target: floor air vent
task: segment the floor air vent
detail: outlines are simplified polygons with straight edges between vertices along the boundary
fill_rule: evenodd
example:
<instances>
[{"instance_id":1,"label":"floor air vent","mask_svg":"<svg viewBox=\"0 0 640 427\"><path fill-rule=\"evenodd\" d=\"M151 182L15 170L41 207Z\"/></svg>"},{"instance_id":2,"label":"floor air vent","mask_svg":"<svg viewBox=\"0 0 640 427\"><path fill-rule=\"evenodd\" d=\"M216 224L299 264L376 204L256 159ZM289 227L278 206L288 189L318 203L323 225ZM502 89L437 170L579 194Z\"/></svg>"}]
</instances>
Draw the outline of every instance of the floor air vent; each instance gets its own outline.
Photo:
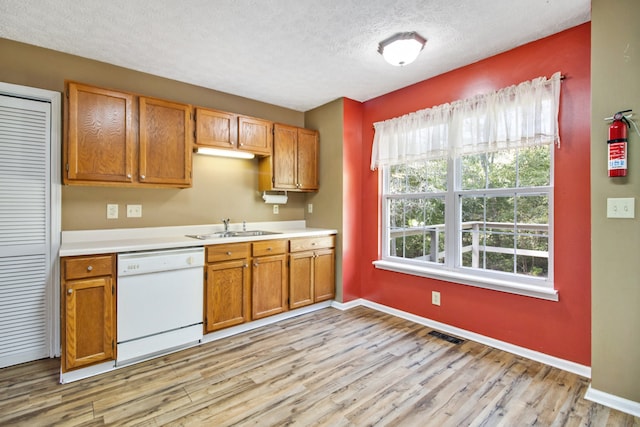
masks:
<instances>
[{"instance_id":1,"label":"floor air vent","mask_svg":"<svg viewBox=\"0 0 640 427\"><path fill-rule=\"evenodd\" d=\"M434 331L429 332L429 335L439 338L454 344L459 344L463 342L464 342L464 340L439 332L434 330Z\"/></svg>"}]
</instances>

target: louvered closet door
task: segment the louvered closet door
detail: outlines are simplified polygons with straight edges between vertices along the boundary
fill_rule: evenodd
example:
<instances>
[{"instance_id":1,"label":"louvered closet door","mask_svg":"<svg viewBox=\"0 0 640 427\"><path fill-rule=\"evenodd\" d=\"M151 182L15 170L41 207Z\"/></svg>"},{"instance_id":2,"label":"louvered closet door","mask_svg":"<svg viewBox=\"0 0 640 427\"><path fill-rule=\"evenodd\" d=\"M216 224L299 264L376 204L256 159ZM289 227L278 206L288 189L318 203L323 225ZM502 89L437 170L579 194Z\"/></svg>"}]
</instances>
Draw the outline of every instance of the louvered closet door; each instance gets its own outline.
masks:
<instances>
[{"instance_id":1,"label":"louvered closet door","mask_svg":"<svg viewBox=\"0 0 640 427\"><path fill-rule=\"evenodd\" d=\"M49 169L50 131L50 103L34 101L0 95L0 367L42 358L49 356L48 296L47 283L51 268L49 258L50 238L47 228L49 212L50 173Z\"/></svg>"}]
</instances>

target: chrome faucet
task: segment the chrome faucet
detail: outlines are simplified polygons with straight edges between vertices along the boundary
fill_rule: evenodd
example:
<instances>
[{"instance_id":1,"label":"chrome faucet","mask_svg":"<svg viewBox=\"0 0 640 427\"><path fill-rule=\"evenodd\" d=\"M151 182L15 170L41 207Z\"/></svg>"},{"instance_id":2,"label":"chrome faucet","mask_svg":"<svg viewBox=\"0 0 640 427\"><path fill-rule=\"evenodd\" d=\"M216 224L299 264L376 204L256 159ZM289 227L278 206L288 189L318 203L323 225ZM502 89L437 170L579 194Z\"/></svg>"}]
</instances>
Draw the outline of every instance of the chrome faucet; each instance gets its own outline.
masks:
<instances>
[{"instance_id":1,"label":"chrome faucet","mask_svg":"<svg viewBox=\"0 0 640 427\"><path fill-rule=\"evenodd\" d=\"M224 225L224 229L225 233L229 231L228 230L230 219L228 218L226 219L222 219L222 221Z\"/></svg>"}]
</instances>

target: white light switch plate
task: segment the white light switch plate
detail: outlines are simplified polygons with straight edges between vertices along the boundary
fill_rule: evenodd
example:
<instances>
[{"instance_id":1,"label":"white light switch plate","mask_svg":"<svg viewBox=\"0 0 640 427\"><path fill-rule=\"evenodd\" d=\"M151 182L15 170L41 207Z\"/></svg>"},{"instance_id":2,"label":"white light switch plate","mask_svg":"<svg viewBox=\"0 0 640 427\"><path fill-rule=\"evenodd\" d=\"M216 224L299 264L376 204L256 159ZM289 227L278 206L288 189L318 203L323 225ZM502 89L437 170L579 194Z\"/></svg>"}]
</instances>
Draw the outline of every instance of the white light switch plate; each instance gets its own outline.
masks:
<instances>
[{"instance_id":1,"label":"white light switch plate","mask_svg":"<svg viewBox=\"0 0 640 427\"><path fill-rule=\"evenodd\" d=\"M607 218L635 218L635 198L607 198Z\"/></svg>"},{"instance_id":2,"label":"white light switch plate","mask_svg":"<svg viewBox=\"0 0 640 427\"><path fill-rule=\"evenodd\" d=\"M118 204L107 204L107 219L118 219Z\"/></svg>"}]
</instances>

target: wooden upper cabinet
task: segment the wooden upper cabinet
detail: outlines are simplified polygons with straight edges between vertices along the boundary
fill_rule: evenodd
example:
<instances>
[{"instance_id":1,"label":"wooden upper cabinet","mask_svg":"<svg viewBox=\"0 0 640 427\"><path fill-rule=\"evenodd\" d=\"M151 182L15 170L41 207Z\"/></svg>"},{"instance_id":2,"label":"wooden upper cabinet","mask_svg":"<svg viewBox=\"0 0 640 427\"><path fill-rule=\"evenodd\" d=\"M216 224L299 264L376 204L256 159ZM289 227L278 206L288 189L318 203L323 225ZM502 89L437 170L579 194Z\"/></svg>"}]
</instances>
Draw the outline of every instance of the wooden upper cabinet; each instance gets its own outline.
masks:
<instances>
[{"instance_id":1,"label":"wooden upper cabinet","mask_svg":"<svg viewBox=\"0 0 640 427\"><path fill-rule=\"evenodd\" d=\"M140 187L144 186L182 188L191 186L191 166L193 143L190 106L156 99L142 97L129 93L99 88L73 82L67 82L67 96L65 102L65 112L64 165L63 182L67 184Z\"/></svg>"},{"instance_id":2,"label":"wooden upper cabinet","mask_svg":"<svg viewBox=\"0 0 640 427\"><path fill-rule=\"evenodd\" d=\"M279 190L294 191L319 191L318 168L319 149L318 142L318 131L279 124L274 124L273 156L259 160L259 191Z\"/></svg>"},{"instance_id":3,"label":"wooden upper cabinet","mask_svg":"<svg viewBox=\"0 0 640 427\"><path fill-rule=\"evenodd\" d=\"M266 120L244 116L238 116L238 149L250 152L260 156L270 156L272 152L273 132L273 123Z\"/></svg>"},{"instance_id":4,"label":"wooden upper cabinet","mask_svg":"<svg viewBox=\"0 0 640 427\"><path fill-rule=\"evenodd\" d=\"M288 126L278 125L274 125L274 152L272 160L273 169L272 170L272 180L274 188L288 190L297 190L297 157L296 153L297 149L297 128Z\"/></svg>"},{"instance_id":5,"label":"wooden upper cabinet","mask_svg":"<svg viewBox=\"0 0 640 427\"><path fill-rule=\"evenodd\" d=\"M318 171L319 154L318 149L318 131L299 128L297 133L298 137L297 146L297 170L298 186L301 190L316 191L319 189Z\"/></svg>"},{"instance_id":6,"label":"wooden upper cabinet","mask_svg":"<svg viewBox=\"0 0 640 427\"><path fill-rule=\"evenodd\" d=\"M77 182L91 183L96 182L129 183L133 181L133 161L134 133L132 129L133 106L134 95L70 82L67 87L65 133L63 154L65 166L63 181L66 185Z\"/></svg>"},{"instance_id":7,"label":"wooden upper cabinet","mask_svg":"<svg viewBox=\"0 0 640 427\"><path fill-rule=\"evenodd\" d=\"M200 147L207 147L231 149L237 149L238 135L238 116L234 114L221 111L201 108L196 108L195 112L196 124L196 145Z\"/></svg>"},{"instance_id":8,"label":"wooden upper cabinet","mask_svg":"<svg viewBox=\"0 0 640 427\"><path fill-rule=\"evenodd\" d=\"M140 183L159 184L169 184L181 187L191 186L192 143L191 122L191 109L189 105L182 104L140 96L139 101L139 179Z\"/></svg>"}]
</instances>

